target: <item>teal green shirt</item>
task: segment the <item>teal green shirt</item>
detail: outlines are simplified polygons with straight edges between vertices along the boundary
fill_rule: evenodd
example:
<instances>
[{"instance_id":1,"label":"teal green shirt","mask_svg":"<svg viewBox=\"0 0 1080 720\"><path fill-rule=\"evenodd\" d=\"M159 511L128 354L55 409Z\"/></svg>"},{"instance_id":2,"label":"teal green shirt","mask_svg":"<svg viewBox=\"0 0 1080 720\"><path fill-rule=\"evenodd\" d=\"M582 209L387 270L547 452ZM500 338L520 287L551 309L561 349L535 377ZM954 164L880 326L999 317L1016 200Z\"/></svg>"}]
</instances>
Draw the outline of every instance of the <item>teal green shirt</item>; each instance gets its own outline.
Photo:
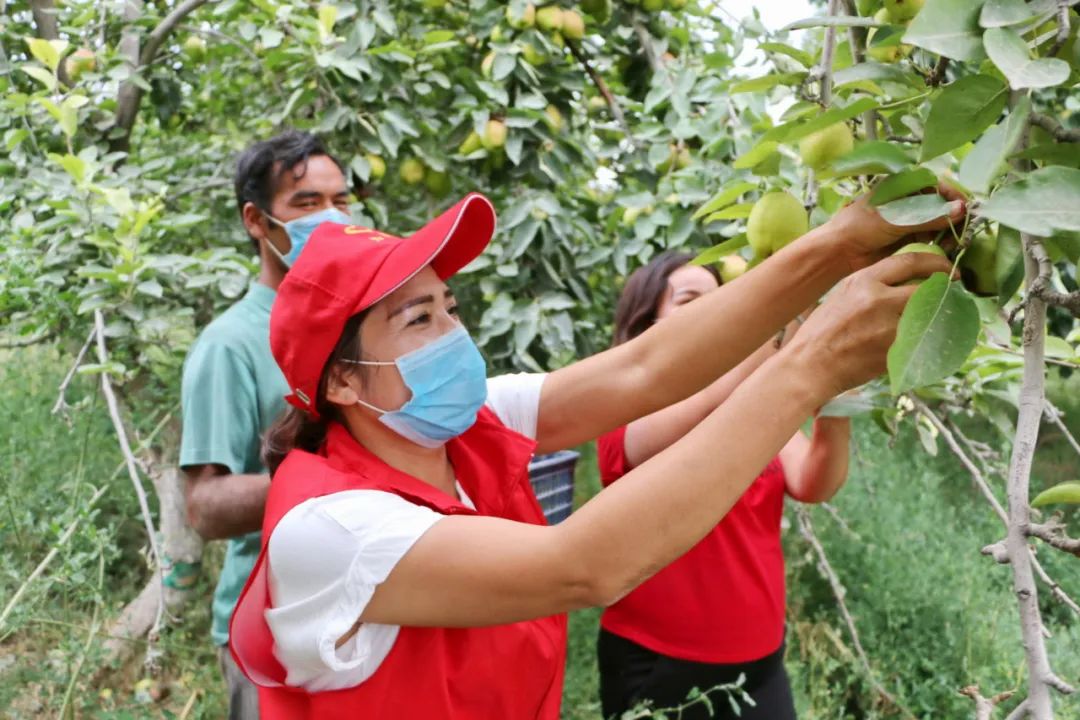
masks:
<instances>
[{"instance_id":1,"label":"teal green shirt","mask_svg":"<svg viewBox=\"0 0 1080 720\"><path fill-rule=\"evenodd\" d=\"M221 464L234 474L257 474L266 472L260 454L262 435L285 408L286 382L271 353L269 343L269 318L276 291L256 282L252 284L246 295L206 327L190 350L184 365L181 395L183 422L180 456L180 466ZM223 567L213 600L212 639L222 646L228 642L228 623L238 597L259 553L260 532L229 539Z\"/></svg>"}]
</instances>

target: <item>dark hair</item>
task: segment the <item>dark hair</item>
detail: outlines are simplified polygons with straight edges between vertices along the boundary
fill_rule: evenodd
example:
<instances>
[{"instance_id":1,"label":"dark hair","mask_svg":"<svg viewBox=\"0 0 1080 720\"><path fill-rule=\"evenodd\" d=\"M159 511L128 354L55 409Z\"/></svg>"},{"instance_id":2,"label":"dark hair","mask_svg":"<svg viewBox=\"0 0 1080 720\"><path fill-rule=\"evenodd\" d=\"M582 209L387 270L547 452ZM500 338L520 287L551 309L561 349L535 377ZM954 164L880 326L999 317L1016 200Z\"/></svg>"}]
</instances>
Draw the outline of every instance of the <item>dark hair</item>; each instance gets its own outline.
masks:
<instances>
[{"instance_id":1,"label":"dark hair","mask_svg":"<svg viewBox=\"0 0 1080 720\"><path fill-rule=\"evenodd\" d=\"M334 364L343 360L353 360L361 358L360 327L371 308L368 308L349 318L338 341L324 366L318 387L315 406L320 418L316 419L305 411L289 406L275 421L266 433L262 444L262 458L272 476L291 450L298 449L313 453L318 451L324 442L330 421L339 420L339 414L335 405L326 399L326 391L331 368ZM354 366L354 371L363 374L363 366Z\"/></svg>"},{"instance_id":2,"label":"dark hair","mask_svg":"<svg viewBox=\"0 0 1080 720\"><path fill-rule=\"evenodd\" d=\"M238 209L242 216L244 206L249 202L268 212L282 176L288 171L292 171L294 179L302 178L306 172L308 159L314 156L325 156L331 159L345 175L346 170L341 161L327 151L321 139L309 133L291 129L266 140L257 142L247 148L237 159L234 183ZM254 249L259 252L258 241L249 235Z\"/></svg>"},{"instance_id":3,"label":"dark hair","mask_svg":"<svg viewBox=\"0 0 1080 720\"><path fill-rule=\"evenodd\" d=\"M694 258L692 254L674 251L665 251L632 273L627 280L616 307L612 346L618 345L637 337L655 323L659 303L667 286L668 279L674 271L686 265ZM716 269L710 265L702 266L717 278L718 283L722 282Z\"/></svg>"}]
</instances>

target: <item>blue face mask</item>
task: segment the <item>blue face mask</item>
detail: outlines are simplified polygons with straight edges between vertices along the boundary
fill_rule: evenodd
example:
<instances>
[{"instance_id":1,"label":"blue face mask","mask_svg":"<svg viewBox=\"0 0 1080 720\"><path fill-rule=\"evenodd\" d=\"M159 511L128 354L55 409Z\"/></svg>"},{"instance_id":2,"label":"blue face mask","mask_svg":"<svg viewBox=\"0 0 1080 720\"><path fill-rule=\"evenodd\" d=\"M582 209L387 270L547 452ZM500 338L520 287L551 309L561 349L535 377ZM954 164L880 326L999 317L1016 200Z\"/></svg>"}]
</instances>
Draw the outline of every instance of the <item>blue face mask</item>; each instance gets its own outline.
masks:
<instances>
[{"instance_id":1,"label":"blue face mask","mask_svg":"<svg viewBox=\"0 0 1080 720\"><path fill-rule=\"evenodd\" d=\"M287 268L291 268L316 228L323 223L328 222L344 225L348 225L353 222L349 215L337 208L328 208L323 210L297 218L287 222L283 222L266 213L266 217L285 230L291 240L291 248L287 254L283 255L267 240L268 246Z\"/></svg>"},{"instance_id":2,"label":"blue face mask","mask_svg":"<svg viewBox=\"0 0 1080 720\"><path fill-rule=\"evenodd\" d=\"M360 400L359 404L380 413L380 422L412 442L427 448L437 448L468 430L476 421L477 414L487 398L486 363L465 328L458 327L434 341L391 362L345 361L362 365L396 365L412 396L401 408L389 412Z\"/></svg>"}]
</instances>

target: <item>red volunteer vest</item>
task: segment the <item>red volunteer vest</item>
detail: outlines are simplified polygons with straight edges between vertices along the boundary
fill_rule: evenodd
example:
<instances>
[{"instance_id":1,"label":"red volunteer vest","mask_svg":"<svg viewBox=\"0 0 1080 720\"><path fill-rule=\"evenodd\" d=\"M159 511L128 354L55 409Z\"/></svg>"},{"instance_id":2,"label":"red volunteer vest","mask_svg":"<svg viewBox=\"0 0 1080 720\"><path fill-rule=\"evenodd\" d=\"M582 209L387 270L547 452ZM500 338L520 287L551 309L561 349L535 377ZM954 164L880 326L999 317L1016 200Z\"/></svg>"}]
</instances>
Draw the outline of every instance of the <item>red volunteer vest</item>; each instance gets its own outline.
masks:
<instances>
[{"instance_id":1,"label":"red volunteer vest","mask_svg":"<svg viewBox=\"0 0 1080 720\"><path fill-rule=\"evenodd\" d=\"M273 477L264 516L262 552L239 600L230 625L230 648L241 670L259 686L260 715L265 720L391 719L396 720L557 720L559 716L566 649L566 615L561 615L505 625L461 629L402 627L388 656L369 679L352 688L316 693L285 685L286 671L274 656L272 635L263 615L271 605L267 574L266 546L276 525L289 510L307 499L353 489L375 489L394 493L409 501L444 514L480 514L536 524L546 522L529 482L527 468L536 444L502 425L491 411L483 408L475 425L446 446L459 482L478 510L474 511L426 483L389 467L355 441L343 426L332 423L324 448L319 455L293 450Z\"/></svg>"},{"instance_id":2,"label":"red volunteer vest","mask_svg":"<svg viewBox=\"0 0 1080 720\"><path fill-rule=\"evenodd\" d=\"M693 548L602 613L601 624L608 631L667 656L695 662L729 664L754 661L777 651L783 640L785 608L785 577L780 528L786 484L780 458L774 458L718 525ZM598 443L598 461L603 484L607 486L629 471L624 450L625 427L602 436Z\"/></svg>"}]
</instances>

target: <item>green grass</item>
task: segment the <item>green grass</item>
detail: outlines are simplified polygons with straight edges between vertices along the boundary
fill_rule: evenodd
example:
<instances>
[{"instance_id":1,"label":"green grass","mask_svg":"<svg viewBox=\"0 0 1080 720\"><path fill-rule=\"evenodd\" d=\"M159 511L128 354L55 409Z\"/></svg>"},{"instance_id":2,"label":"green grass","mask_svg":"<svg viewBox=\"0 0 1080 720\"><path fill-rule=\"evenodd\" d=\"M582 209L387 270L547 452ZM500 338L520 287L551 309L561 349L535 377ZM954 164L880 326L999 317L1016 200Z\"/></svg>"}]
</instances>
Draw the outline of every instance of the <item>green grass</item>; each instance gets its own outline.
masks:
<instances>
[{"instance_id":1,"label":"green grass","mask_svg":"<svg viewBox=\"0 0 1080 720\"><path fill-rule=\"evenodd\" d=\"M110 620L146 579L145 539L127 474L114 474L120 459L110 423L91 378L78 378L68 393L75 407L65 418L50 414L67 362L52 350L37 349L0 355L0 446L4 454L0 524L0 606L4 605L74 520L81 523L42 576L30 585L0 633L0 705L10 717L55 717L74 676L76 680L70 705L86 718L176 717L195 694L189 718L221 718L225 702L209 637L209 600L221 558L220 543L208 547L198 590L182 621L167 632L161 642L163 673L150 689L164 694L157 702L146 702L141 645L134 661L122 668L100 668L102 629L95 633L80 667L96 608L100 620ZM976 682L988 693L1014 688L1023 667L1008 570L979 555L979 548L1002 537L1000 527L951 456L926 457L912 433L904 432L892 447L877 429L859 422L855 434L858 450L849 483L833 504L857 538L821 509L812 511L817 530L848 592L847 599L876 675L919 718L972 717L971 701L956 695L957 688ZM901 716L874 696L850 654L851 642L830 594L803 542L790 530L784 534L789 564L788 664L802 720L895 718ZM574 720L599 718L594 648L599 610L572 613L563 717ZM1056 671L1074 684L1080 683L1080 621L1049 600L1040 587L1047 623L1055 636L1048 642ZM1078 461L1059 432L1048 429L1041 438L1032 485L1037 488L1080 476ZM1074 433L1080 434L1080 377L1051 381L1051 398L1065 410ZM576 475L575 499L578 506L599 490L593 446L584 446ZM1040 554L1050 571L1074 596L1080 596L1080 575L1076 559L1045 551ZM1058 718L1080 717L1080 701L1057 701ZM91 508L86 501L104 483L108 491Z\"/></svg>"}]
</instances>

